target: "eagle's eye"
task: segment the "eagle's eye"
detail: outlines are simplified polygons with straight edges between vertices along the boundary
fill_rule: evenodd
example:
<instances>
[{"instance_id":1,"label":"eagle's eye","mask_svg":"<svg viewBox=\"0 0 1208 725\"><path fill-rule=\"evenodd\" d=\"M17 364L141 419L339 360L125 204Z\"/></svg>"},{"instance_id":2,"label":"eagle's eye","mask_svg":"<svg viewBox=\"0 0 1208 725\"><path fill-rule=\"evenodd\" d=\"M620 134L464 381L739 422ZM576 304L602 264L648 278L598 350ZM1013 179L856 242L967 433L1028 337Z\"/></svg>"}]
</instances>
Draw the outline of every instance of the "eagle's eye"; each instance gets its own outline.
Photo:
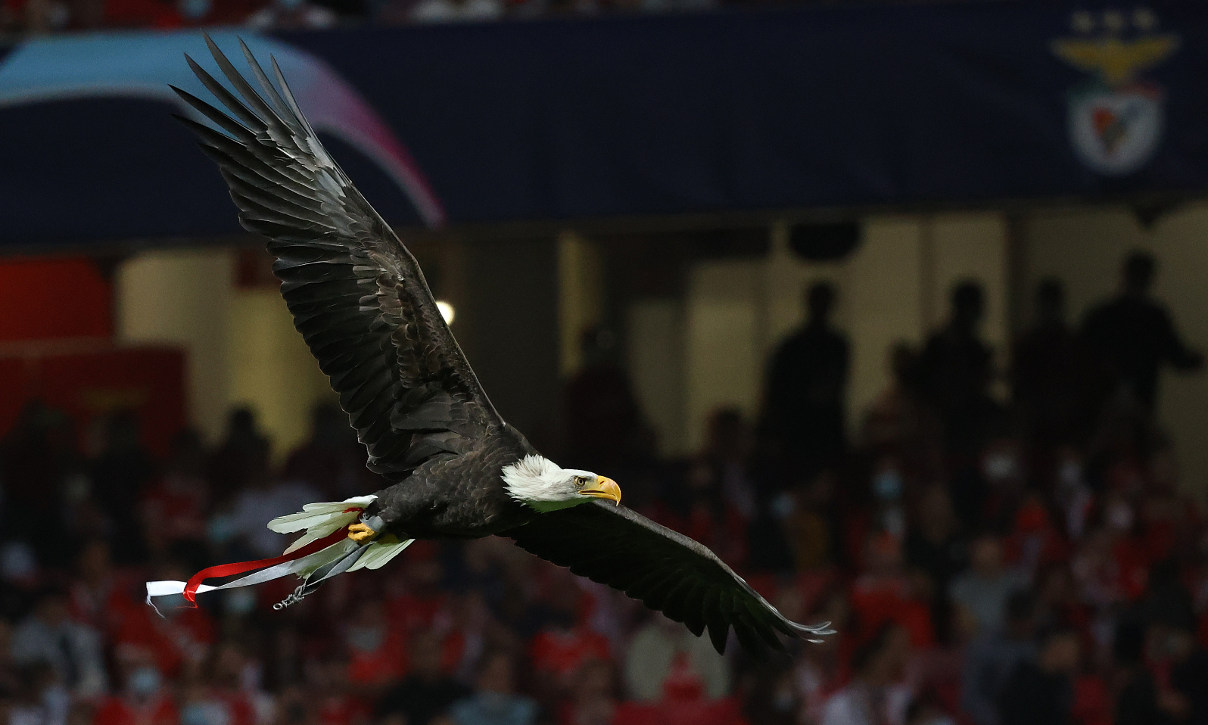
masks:
<instances>
[{"instance_id":1,"label":"eagle's eye","mask_svg":"<svg viewBox=\"0 0 1208 725\"><path fill-rule=\"evenodd\" d=\"M592 481L592 478L588 476L575 476L575 483L576 487L580 489L582 488Z\"/></svg>"}]
</instances>

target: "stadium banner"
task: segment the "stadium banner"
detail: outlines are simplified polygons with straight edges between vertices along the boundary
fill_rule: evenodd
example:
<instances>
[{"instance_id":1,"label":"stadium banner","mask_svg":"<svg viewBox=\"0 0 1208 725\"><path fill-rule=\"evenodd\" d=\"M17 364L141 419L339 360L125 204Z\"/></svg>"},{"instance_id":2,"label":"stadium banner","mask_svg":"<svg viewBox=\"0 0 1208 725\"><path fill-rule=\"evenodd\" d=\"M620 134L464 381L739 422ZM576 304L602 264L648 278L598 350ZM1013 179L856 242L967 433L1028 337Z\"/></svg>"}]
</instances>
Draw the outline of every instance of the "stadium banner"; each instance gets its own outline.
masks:
<instances>
[{"instance_id":1,"label":"stadium banner","mask_svg":"<svg viewBox=\"0 0 1208 725\"><path fill-rule=\"evenodd\" d=\"M302 107L345 170L390 222L401 225L562 219L830 206L901 205L1197 192L1208 188L1208 3L1117 4L990 0L983 2L725 11L696 15L573 18L264 34L245 29L217 29L215 40L241 65L237 34L262 58L274 54ZM0 48L0 244L12 248L136 239L227 235L238 231L223 182L171 113L188 113L167 88L170 82L208 99L181 56L186 52L217 73L198 31L166 33L131 32L39 37Z\"/></svg>"}]
</instances>

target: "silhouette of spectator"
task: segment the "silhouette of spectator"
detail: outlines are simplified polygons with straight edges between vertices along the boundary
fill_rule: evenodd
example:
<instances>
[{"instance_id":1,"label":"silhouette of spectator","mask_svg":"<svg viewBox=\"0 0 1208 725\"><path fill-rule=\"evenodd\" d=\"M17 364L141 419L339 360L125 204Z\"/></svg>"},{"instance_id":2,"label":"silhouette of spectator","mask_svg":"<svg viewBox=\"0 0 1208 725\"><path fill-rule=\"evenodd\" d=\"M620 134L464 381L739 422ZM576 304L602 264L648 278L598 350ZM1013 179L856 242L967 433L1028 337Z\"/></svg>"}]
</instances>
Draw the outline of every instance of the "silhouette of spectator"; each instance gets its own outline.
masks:
<instances>
[{"instance_id":1,"label":"silhouette of spectator","mask_svg":"<svg viewBox=\"0 0 1208 725\"><path fill-rule=\"evenodd\" d=\"M928 339L920 363L924 391L934 405L943 425L948 452L959 454L975 451L986 436L997 408L987 393L992 374L992 351L979 337L978 329L984 313L984 293L980 282L966 279L953 288L950 300L951 308L949 321Z\"/></svg>"},{"instance_id":2,"label":"silhouette of spectator","mask_svg":"<svg viewBox=\"0 0 1208 725\"><path fill-rule=\"evenodd\" d=\"M999 717L996 705L999 694L1009 678L1021 663L1036 658L1035 634L1037 619L1037 602L1032 594L1024 590L1017 590L1007 600L1005 627L982 632L971 642L966 652L966 664L963 670L961 701L961 707L975 725L999 725Z\"/></svg>"},{"instance_id":3,"label":"silhouette of spectator","mask_svg":"<svg viewBox=\"0 0 1208 725\"><path fill-rule=\"evenodd\" d=\"M1118 295L1091 310L1083 322L1082 333L1087 343L1102 359L1117 391L1130 393L1147 411L1152 413L1157 396L1159 368L1164 362L1179 370L1196 370L1204 363L1202 354L1187 347L1180 338L1168 311L1149 294L1156 270L1156 259L1146 252L1135 251L1126 258L1122 272L1122 289Z\"/></svg>"},{"instance_id":4,"label":"silhouette of spectator","mask_svg":"<svg viewBox=\"0 0 1208 725\"><path fill-rule=\"evenodd\" d=\"M561 721L575 725L609 725L615 722L621 722L615 716L618 708L616 694L617 685L613 666L608 662L600 659L586 660L577 669L575 675L576 686L563 707Z\"/></svg>"},{"instance_id":5,"label":"silhouette of spectator","mask_svg":"<svg viewBox=\"0 0 1208 725\"><path fill-rule=\"evenodd\" d=\"M821 725L861 725L904 722L911 695L909 688L902 683L903 673L910 651L909 638L905 629L897 625L886 623L871 638L855 651L852 662L853 679L847 686L833 695L824 707Z\"/></svg>"},{"instance_id":6,"label":"silhouette of spectator","mask_svg":"<svg viewBox=\"0 0 1208 725\"><path fill-rule=\"evenodd\" d=\"M716 656L707 638L699 638L662 616L650 615L645 625L638 629L631 640L622 665L622 674L630 699L648 702L657 701L666 691L669 680L682 686L689 680L693 680L707 698L721 698L729 691L731 674L726 661Z\"/></svg>"},{"instance_id":7,"label":"silhouette of spectator","mask_svg":"<svg viewBox=\"0 0 1208 725\"><path fill-rule=\"evenodd\" d=\"M826 463L838 457L846 447L844 411L850 363L849 343L846 336L832 327L830 319L837 300L836 288L830 282L818 282L809 287L805 297L807 319L803 327L784 341L775 352L769 365L764 403L764 434L779 446L780 451L789 458L817 463Z\"/></svg>"},{"instance_id":8,"label":"silhouette of spectator","mask_svg":"<svg viewBox=\"0 0 1208 725\"><path fill-rule=\"evenodd\" d=\"M988 632L1002 627L1006 617L1007 602L1012 592L1027 585L1026 579L1004 565L1001 539L991 534L985 534L973 541L970 547L970 567L966 572L955 578L950 587L949 594L954 604L962 609L975 622L979 632Z\"/></svg>"},{"instance_id":9,"label":"silhouette of spectator","mask_svg":"<svg viewBox=\"0 0 1208 725\"><path fill-rule=\"evenodd\" d=\"M923 394L920 376L920 355L908 342L898 341L890 347L888 362L892 378L890 383L865 410L861 430L862 445L880 456L894 456L902 460L905 466L920 473L932 473L938 470L942 458L940 424L929 402Z\"/></svg>"},{"instance_id":10,"label":"silhouette of spectator","mask_svg":"<svg viewBox=\"0 0 1208 725\"><path fill-rule=\"evenodd\" d=\"M127 648L118 653L115 658L122 685L121 691L100 699L92 725L127 725L131 723L148 723L152 725L166 725L180 722L178 709L168 689L164 687L163 676L150 654L142 650Z\"/></svg>"},{"instance_id":11,"label":"silhouette of spectator","mask_svg":"<svg viewBox=\"0 0 1208 725\"><path fill-rule=\"evenodd\" d=\"M1053 628L1040 637L1038 653L1035 659L1025 659L1014 669L999 694L999 722L1003 725L1063 725L1073 721L1074 691L1073 677L1080 662L1080 641L1077 631L1064 628Z\"/></svg>"},{"instance_id":12,"label":"silhouette of spectator","mask_svg":"<svg viewBox=\"0 0 1208 725\"><path fill-rule=\"evenodd\" d=\"M1112 721L1117 725L1147 725L1163 722L1163 714L1158 706L1158 689L1156 679L1146 666L1146 627L1141 621L1126 619L1117 625L1112 642L1112 651L1118 670L1118 687Z\"/></svg>"},{"instance_id":13,"label":"silhouette of spectator","mask_svg":"<svg viewBox=\"0 0 1208 725\"><path fill-rule=\"evenodd\" d=\"M1045 278L1037 285L1035 300L1035 323L1013 342L1011 378L1013 400L1032 439L1054 445L1078 439L1087 426L1089 368L1084 350L1075 332L1067 323L1065 317L1065 292L1063 284L1055 278Z\"/></svg>"},{"instance_id":14,"label":"silhouette of spectator","mask_svg":"<svg viewBox=\"0 0 1208 725\"><path fill-rule=\"evenodd\" d=\"M565 426L568 459L580 461L593 470L615 470L625 462L645 454L649 446L650 432L635 395L628 375L616 360L616 334L602 327L594 327L584 332L581 339L583 365L566 384L563 391L562 419Z\"/></svg>"},{"instance_id":15,"label":"silhouette of spectator","mask_svg":"<svg viewBox=\"0 0 1208 725\"><path fill-rule=\"evenodd\" d=\"M916 499L912 518L907 528L903 552L909 566L926 574L937 592L946 594L954 578L963 571L967 563L966 542L951 498L943 484L937 483L926 487ZM946 633L951 620L950 601L947 596L938 596L933 605L933 620L939 633Z\"/></svg>"},{"instance_id":16,"label":"silhouette of spectator","mask_svg":"<svg viewBox=\"0 0 1208 725\"><path fill-rule=\"evenodd\" d=\"M191 428L182 429L174 438L170 458L165 462L163 474L142 493L141 510L144 532L153 551L160 552L178 541L199 542L205 539L206 514L210 499L209 482L204 476L205 450L200 434Z\"/></svg>"},{"instance_id":17,"label":"silhouette of spectator","mask_svg":"<svg viewBox=\"0 0 1208 725\"><path fill-rule=\"evenodd\" d=\"M91 487L88 478L84 475L85 463L75 450L76 438L73 423L63 412L49 407L40 401L32 401L23 407L13 427L0 443L0 511L3 515L0 526L6 539L39 540L39 556L51 560L69 560L71 547L65 537L38 536L48 522L55 522L56 527L70 525L64 518L66 498L73 488L82 489L85 494Z\"/></svg>"},{"instance_id":18,"label":"silhouette of spectator","mask_svg":"<svg viewBox=\"0 0 1208 725\"><path fill-rule=\"evenodd\" d=\"M321 402L312 409L312 426L310 438L291 453L284 467L284 478L304 482L332 500L347 498L374 486L376 477L369 473L364 460L365 449L360 445L346 415L338 406Z\"/></svg>"},{"instance_id":19,"label":"silhouette of spectator","mask_svg":"<svg viewBox=\"0 0 1208 725\"><path fill-rule=\"evenodd\" d=\"M476 681L476 688L473 694L454 703L449 710L456 725L491 725L495 723L505 723L509 725L532 725L538 721L540 713L537 703L530 698L517 694L515 685L516 663L511 655L502 651L485 653L480 661Z\"/></svg>"},{"instance_id":20,"label":"silhouette of spectator","mask_svg":"<svg viewBox=\"0 0 1208 725\"><path fill-rule=\"evenodd\" d=\"M115 557L121 561L130 561L139 559L144 542L140 512L140 501L145 489L155 475L155 463L140 442L139 419L134 411L124 410L110 414L104 425L104 447L91 467L91 479L99 500L115 530L120 534L115 540Z\"/></svg>"},{"instance_id":21,"label":"silhouette of spectator","mask_svg":"<svg viewBox=\"0 0 1208 725\"><path fill-rule=\"evenodd\" d=\"M677 469L680 475L671 477L654 507L660 519L711 547L727 560L742 565L746 555L745 544L748 524L756 511L754 484L749 474L748 459L751 447L751 434L739 411L732 408L719 408L709 415L705 445L696 456Z\"/></svg>"},{"instance_id":22,"label":"silhouette of spectator","mask_svg":"<svg viewBox=\"0 0 1208 725\"><path fill-rule=\"evenodd\" d=\"M407 655L410 667L408 675L385 694L378 704L377 711L379 719L386 720L392 716L402 716L404 723L429 723L453 703L469 694L469 690L445 672L442 667L443 649L441 639L436 633L426 629L413 635Z\"/></svg>"},{"instance_id":23,"label":"silhouette of spectator","mask_svg":"<svg viewBox=\"0 0 1208 725\"><path fill-rule=\"evenodd\" d=\"M248 547L253 554L262 557L278 556L283 546L283 537L267 528L264 522L273 517L282 515L290 511L300 511L302 506L320 499L317 491L304 482L276 478L271 475L268 454L268 445L259 449L260 456L243 460L243 484L231 502L229 518L226 522L237 541Z\"/></svg>"},{"instance_id":24,"label":"silhouette of spectator","mask_svg":"<svg viewBox=\"0 0 1208 725\"><path fill-rule=\"evenodd\" d=\"M16 664L33 664L44 662L50 666L60 683L71 691L83 695L94 695L104 691L107 683L105 664L102 652L103 644L101 633L73 619L70 610L70 601L66 592L58 588L47 587L37 596L32 613L19 623L12 633L11 655Z\"/></svg>"},{"instance_id":25,"label":"silhouette of spectator","mask_svg":"<svg viewBox=\"0 0 1208 725\"><path fill-rule=\"evenodd\" d=\"M237 407L229 413L224 441L211 454L207 472L212 484L215 502L227 501L251 483L252 478L263 474L262 469L269 457L270 445L268 440L260 431L253 411L246 407Z\"/></svg>"},{"instance_id":26,"label":"silhouette of spectator","mask_svg":"<svg viewBox=\"0 0 1208 725\"><path fill-rule=\"evenodd\" d=\"M1208 723L1208 693L1202 685L1208 677L1208 653L1197 639L1193 622L1180 616L1160 616L1150 621L1147 634L1149 642L1148 665L1156 680L1156 706L1165 717L1158 719L1158 723Z\"/></svg>"}]
</instances>

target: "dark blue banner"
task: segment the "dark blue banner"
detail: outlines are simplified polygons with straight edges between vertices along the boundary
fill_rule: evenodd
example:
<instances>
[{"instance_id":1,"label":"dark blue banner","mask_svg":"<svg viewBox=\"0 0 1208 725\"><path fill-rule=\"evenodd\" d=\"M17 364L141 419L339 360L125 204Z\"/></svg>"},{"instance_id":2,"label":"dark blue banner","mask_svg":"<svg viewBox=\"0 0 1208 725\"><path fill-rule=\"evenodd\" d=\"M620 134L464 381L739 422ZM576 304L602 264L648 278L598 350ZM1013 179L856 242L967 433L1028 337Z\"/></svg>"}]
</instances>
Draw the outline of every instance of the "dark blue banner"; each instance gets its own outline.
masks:
<instances>
[{"instance_id":1,"label":"dark blue banner","mask_svg":"<svg viewBox=\"0 0 1208 725\"><path fill-rule=\"evenodd\" d=\"M685 16L572 19L263 35L242 32L257 55L275 54L308 116L354 181L387 218L398 225L533 220L807 207L985 201L1203 191L1208 183L1208 4L1176 3L1118 7L1037 0L732 12ZM169 115L181 111L166 88L171 82L204 96L180 55L186 51L212 69L199 33L122 33L31 40L0 52L0 244L27 245L131 238L218 235L236 231L233 209L213 166ZM215 38L240 63L233 30Z\"/></svg>"}]
</instances>

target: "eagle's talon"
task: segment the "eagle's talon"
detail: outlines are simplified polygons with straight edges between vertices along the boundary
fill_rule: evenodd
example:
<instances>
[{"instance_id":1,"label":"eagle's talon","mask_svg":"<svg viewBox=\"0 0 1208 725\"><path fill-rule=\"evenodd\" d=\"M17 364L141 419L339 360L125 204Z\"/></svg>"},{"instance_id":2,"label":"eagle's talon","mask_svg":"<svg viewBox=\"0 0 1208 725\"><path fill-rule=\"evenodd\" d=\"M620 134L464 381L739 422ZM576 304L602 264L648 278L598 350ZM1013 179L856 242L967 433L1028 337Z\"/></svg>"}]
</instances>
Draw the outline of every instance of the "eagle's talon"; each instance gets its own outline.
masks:
<instances>
[{"instance_id":1,"label":"eagle's talon","mask_svg":"<svg viewBox=\"0 0 1208 725\"><path fill-rule=\"evenodd\" d=\"M373 540L379 535L377 531L362 523L358 523L348 526L348 537L359 544L363 544Z\"/></svg>"}]
</instances>

